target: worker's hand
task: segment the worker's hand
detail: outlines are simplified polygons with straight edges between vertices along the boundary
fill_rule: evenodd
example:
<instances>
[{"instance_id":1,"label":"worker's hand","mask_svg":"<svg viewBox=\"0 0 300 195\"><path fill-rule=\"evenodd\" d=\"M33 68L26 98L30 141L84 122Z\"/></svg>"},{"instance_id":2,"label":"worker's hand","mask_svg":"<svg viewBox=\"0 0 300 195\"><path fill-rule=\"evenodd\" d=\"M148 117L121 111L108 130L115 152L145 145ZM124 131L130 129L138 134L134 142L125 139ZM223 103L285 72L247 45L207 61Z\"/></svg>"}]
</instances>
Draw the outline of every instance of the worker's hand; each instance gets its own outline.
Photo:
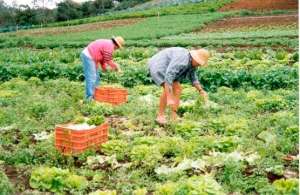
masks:
<instances>
[{"instance_id":1,"label":"worker's hand","mask_svg":"<svg viewBox=\"0 0 300 195\"><path fill-rule=\"evenodd\" d=\"M121 69L119 64L115 63L116 66L114 70L119 73L121 73Z\"/></svg>"},{"instance_id":2,"label":"worker's hand","mask_svg":"<svg viewBox=\"0 0 300 195\"><path fill-rule=\"evenodd\" d=\"M204 101L205 104L209 102L209 97L207 93L203 90L202 90L199 92L202 97L203 97Z\"/></svg>"},{"instance_id":3,"label":"worker's hand","mask_svg":"<svg viewBox=\"0 0 300 195\"><path fill-rule=\"evenodd\" d=\"M122 69L118 68L115 70L115 71L121 74L123 73Z\"/></svg>"}]
</instances>

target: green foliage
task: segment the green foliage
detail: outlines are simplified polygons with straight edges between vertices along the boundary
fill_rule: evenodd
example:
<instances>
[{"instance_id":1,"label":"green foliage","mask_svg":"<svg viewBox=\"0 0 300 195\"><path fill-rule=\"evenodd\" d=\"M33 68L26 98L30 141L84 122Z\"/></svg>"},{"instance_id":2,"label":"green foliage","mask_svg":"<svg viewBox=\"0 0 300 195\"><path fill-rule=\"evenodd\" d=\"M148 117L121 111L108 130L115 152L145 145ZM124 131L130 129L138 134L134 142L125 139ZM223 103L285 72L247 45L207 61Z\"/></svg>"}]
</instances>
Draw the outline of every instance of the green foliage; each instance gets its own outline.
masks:
<instances>
[{"instance_id":1,"label":"green foliage","mask_svg":"<svg viewBox=\"0 0 300 195\"><path fill-rule=\"evenodd\" d=\"M293 52L292 58L293 62L297 63L298 61L299 63L299 54L300 53L296 52L294 54Z\"/></svg>"},{"instance_id":2,"label":"green foliage","mask_svg":"<svg viewBox=\"0 0 300 195\"><path fill-rule=\"evenodd\" d=\"M111 189L113 191L96 191L95 194L175 194L297 194L296 175L299 134L297 109L298 105L298 52L292 50L298 47L297 31L294 25L286 27L263 27L216 30L208 33L201 32L201 28L208 22L234 15L234 13L213 13L223 1L206 1L201 3L159 8L138 12L123 13L125 17L137 17L160 13L160 17L151 17L139 20L134 24L109 28L101 30L65 33L61 35L18 36L11 34L0 39L0 83L0 161L15 167L27 165L33 168L31 182L39 191L60 193L85 194L91 191ZM208 92L210 101L216 105L205 104L197 91L184 81L179 111L180 121L162 126L155 124L155 119L161 88L153 85L147 67L147 60L162 48L168 46L206 47L223 48L222 52L211 49L211 55L208 66L197 71L201 83ZM89 41L100 38L110 38L112 34L125 36L127 45L143 47L127 47L114 53L114 59L121 67L124 73L106 72L101 74L101 86L130 87L128 103L117 107L96 102L82 103L84 88L83 82L73 82L84 80L79 54ZM110 140L101 146L101 151L87 151L77 156L65 156L56 151L53 133L55 125L74 121L81 124L83 117L92 119L90 124L99 124L103 116L110 117ZM34 168L38 165L67 168L76 171L76 175L65 169L49 168ZM281 177L289 176L295 179L281 179L272 183L268 180L274 175ZM113 15L95 17L98 19L122 17ZM44 140L36 139L36 134L47 134ZM257 13L248 11L240 14L252 15ZM77 22L91 21L96 18L88 18ZM171 14L184 13L183 15L163 16ZM287 161L282 158L288 157L295 160ZM31 46L24 48L15 48L19 46ZM243 46L256 46L253 49ZM244 48L233 48L241 45Z\"/></svg>"},{"instance_id":3,"label":"green foliage","mask_svg":"<svg viewBox=\"0 0 300 195\"><path fill-rule=\"evenodd\" d=\"M92 125L97 125L95 126L103 124L105 122L105 118L102 116L92 116L92 117L88 119L87 124Z\"/></svg>"},{"instance_id":4,"label":"green foliage","mask_svg":"<svg viewBox=\"0 0 300 195\"><path fill-rule=\"evenodd\" d=\"M72 121L76 124L81 124L85 122L85 118L81 116L78 116Z\"/></svg>"},{"instance_id":5,"label":"green foliage","mask_svg":"<svg viewBox=\"0 0 300 195\"><path fill-rule=\"evenodd\" d=\"M155 39L160 38L165 36L174 35L185 32L191 31L204 25L206 23L219 19L231 14L225 13L211 13L209 14L196 14L176 15L170 16L172 15L160 16L159 18L155 17L149 17L139 22L132 25L117 26L113 28L107 28L100 31L99 30L89 31L85 31L77 33L72 32L61 34L61 36L50 36L46 34L40 36L32 37L28 40L23 41L23 37L21 38L11 38L9 42L0 43L0 47L4 48L11 47L30 45L34 47L43 48L51 48L64 47L68 48L73 47L85 47L90 41L100 38L111 38L112 34L116 35L120 35L126 38L126 46L136 46L139 42L143 43L147 43L150 39ZM49 73L56 73L51 70L51 66L49 64ZM183 23L187 25L179 25ZM18 41L22 40L21 43Z\"/></svg>"},{"instance_id":6,"label":"green foliage","mask_svg":"<svg viewBox=\"0 0 300 195\"><path fill-rule=\"evenodd\" d=\"M161 185L159 185L154 193L156 195L168 195L187 194L192 194L190 193L197 194L221 194L219 195L225 194L222 188L215 180L208 176L193 176L188 179L181 181L177 183L172 183L172 182Z\"/></svg>"},{"instance_id":7,"label":"green foliage","mask_svg":"<svg viewBox=\"0 0 300 195\"><path fill-rule=\"evenodd\" d=\"M201 130L201 125L198 123L197 123L190 121L184 121L184 122L176 124L174 128L174 133L182 136L187 138L191 138L195 136L200 135L203 133L203 130Z\"/></svg>"},{"instance_id":8,"label":"green foliage","mask_svg":"<svg viewBox=\"0 0 300 195\"><path fill-rule=\"evenodd\" d=\"M101 145L101 152L102 150L104 154L110 156L115 154L118 161L119 160L124 160L125 157L128 149L128 143L122 140L109 140L109 141Z\"/></svg>"},{"instance_id":9,"label":"green foliage","mask_svg":"<svg viewBox=\"0 0 300 195\"><path fill-rule=\"evenodd\" d=\"M277 192L278 193L284 195L282 194L287 194L294 195L299 194L299 187L298 180L296 179L279 179L281 180L276 180L273 184Z\"/></svg>"},{"instance_id":10,"label":"green foliage","mask_svg":"<svg viewBox=\"0 0 300 195\"><path fill-rule=\"evenodd\" d=\"M47 114L48 109L47 105L40 103L36 103L38 104L34 104L29 108L29 112L31 116L38 119L43 119L41 118L45 117L46 112Z\"/></svg>"},{"instance_id":11,"label":"green foliage","mask_svg":"<svg viewBox=\"0 0 300 195\"><path fill-rule=\"evenodd\" d=\"M114 190L108 190L104 191L98 190L96 191L88 194L91 195L117 195L117 192Z\"/></svg>"},{"instance_id":12,"label":"green foliage","mask_svg":"<svg viewBox=\"0 0 300 195\"><path fill-rule=\"evenodd\" d=\"M225 183L232 192L237 191L238 189L242 189L240 188L245 185L243 178L242 171L244 169L242 164L239 162L227 162L222 172L220 177L221 181Z\"/></svg>"},{"instance_id":13,"label":"green foliage","mask_svg":"<svg viewBox=\"0 0 300 195\"><path fill-rule=\"evenodd\" d=\"M33 171L31 175L30 182L30 187L38 189L43 191L45 190L49 191L54 192L73 191L71 190L80 191L86 189L88 182L85 177L80 176L72 174L67 170L65 170L53 167L54 168L42 167L41 167L34 170Z\"/></svg>"},{"instance_id":14,"label":"green foliage","mask_svg":"<svg viewBox=\"0 0 300 195\"><path fill-rule=\"evenodd\" d=\"M93 115L91 116L104 115L109 115L113 113L113 108L111 104L102 103L94 102L87 102L86 104L82 105L80 112L85 116Z\"/></svg>"},{"instance_id":15,"label":"green foliage","mask_svg":"<svg viewBox=\"0 0 300 195\"><path fill-rule=\"evenodd\" d=\"M283 67L281 68L274 68L266 69L263 71L247 71L243 70L233 71L226 69L221 69L217 70L213 69L200 69L199 71L200 81L206 89L213 90L219 87L224 86L235 88L251 86L260 89L275 89L291 87L295 87L297 77L298 69L290 67ZM17 76L26 78L27 79L31 77L38 77L41 79L54 79L64 77L73 80L82 80L82 73L81 66L71 67L64 70L54 66L52 66L51 71L57 72L54 74L47 72L47 68L34 70L26 71L20 70L19 66L3 67L0 66L0 80L5 81ZM151 82L150 76L145 67L129 67L124 70L124 74L119 77L121 84L126 87L132 87L141 84L150 84ZM107 80L108 75L104 75L104 80ZM34 66L30 68L34 69Z\"/></svg>"},{"instance_id":16,"label":"green foliage","mask_svg":"<svg viewBox=\"0 0 300 195\"><path fill-rule=\"evenodd\" d=\"M72 20L60 22L56 22L43 25L47 27L66 26L77 25L86 23L90 23L102 21L121 19L130 18L142 18L146 17L157 16L157 12L159 11L160 15L168 15L173 14L171 15L184 14L191 14L204 13L213 12L227 3L231 2L231 0L213 0L208 2L190 3L180 5L176 5L164 7L158 9L154 7L146 10L138 10L128 11L112 12L99 16L92 17ZM124 8L132 5L132 1L125 1L128 3L121 4L121 6L115 8L117 9ZM84 4L82 7L83 14L87 14L85 12ZM38 28L41 26L34 26L34 25L30 28ZM90 9L88 14L92 14L91 13ZM72 6L71 9L75 9ZM107 10L101 10L102 12ZM63 12L65 14L71 14L67 13ZM141 3L141 1L138 2ZM145 1L147 0L142 0Z\"/></svg>"},{"instance_id":17,"label":"green foliage","mask_svg":"<svg viewBox=\"0 0 300 195\"><path fill-rule=\"evenodd\" d=\"M165 157L169 158L176 157L180 157L178 156L184 157L190 153L188 150L190 149L188 145L184 140L179 137L162 137L157 146L158 147L161 154Z\"/></svg>"},{"instance_id":18,"label":"green foliage","mask_svg":"<svg viewBox=\"0 0 300 195\"><path fill-rule=\"evenodd\" d=\"M221 53L216 53L212 51L213 54L209 62L209 66L204 69L200 68L198 74L202 85L208 90L214 90L221 86L226 86L231 88L254 87L258 89L274 89L295 87L297 82L298 71L297 67L291 67L286 65L292 60L292 55L287 55L287 61L277 60L276 53L281 51L271 50L249 50L245 51L241 51ZM78 56L80 52L76 49L64 49L60 51L56 49L52 52L48 50L39 51L31 50L22 51L21 57L16 57L16 50L5 49L4 53L8 52L10 57L0 55L0 61L4 62L0 67L0 80L5 81L15 77L20 77L25 79L29 79L33 77L37 77L43 80L48 79L54 79L63 77L72 80L83 80L82 66L79 61ZM153 55L157 50L153 48L131 48L122 50L116 52L116 61L120 63L124 72L118 75L111 72L102 73L101 80L111 83L119 82L126 87L133 87L140 84L152 84L151 79L146 65L147 59ZM65 55L72 60L65 64L61 64ZM180 113L184 113L186 109L191 109L187 106L179 109ZM195 95L191 92L184 92L183 99L190 94ZM26 64L26 66L22 66L19 64ZM40 64L42 61L43 65Z\"/></svg>"},{"instance_id":19,"label":"green foliage","mask_svg":"<svg viewBox=\"0 0 300 195\"><path fill-rule=\"evenodd\" d=\"M297 103L297 91L293 89L267 90L240 89L236 90L226 87L219 88L214 92L209 93L210 99L220 105L220 109L205 109L201 101L194 101L193 109L185 111L180 123L171 124L165 127L158 127L147 122L154 120L155 110L146 106L137 106L141 95L147 94L147 92L159 95L160 89L154 86L138 86L128 91L133 95L129 98L129 103L119 108L126 117L114 122L109 141L103 145L101 152L108 156L115 156L113 172L107 169L99 178L95 177L95 181L89 182L89 190L94 190L105 187L105 189L114 189L121 193L131 193L139 187L145 187L149 191L155 191L154 183L166 183L177 188L169 188L165 185L160 189L174 192L180 186L178 193L184 193L190 189L185 181L193 175L207 171L215 173L214 177L224 188L226 192L239 192L245 194L257 192L263 194L275 194L275 189L266 176L266 171L283 174L286 168L282 163L282 156L295 153L298 140L298 122L295 107ZM75 157L64 157L55 150L54 141L52 137L48 140L32 142L32 133L42 132L46 129L53 130L55 124L71 121L82 114L87 117L100 116L104 113L110 115L115 112L116 107L109 111L107 105L95 103L82 104L78 102L83 97L78 94L83 92L81 84L64 80L43 81L34 78L29 81L14 79L0 85L0 91L13 91L15 95L1 97L0 102L3 108L0 112L0 129L8 127L13 122L21 131L14 129L1 131L0 142L0 159L8 164L17 165L25 164L34 166L40 164L52 167L69 167L78 171L85 166L87 156L95 157L96 153L88 153ZM156 169L163 166L174 168L178 167L185 159L189 159L193 162L200 159L205 162L204 168L200 169L190 168L177 174L167 175L154 175ZM284 103L285 107L280 107L279 111L268 111L257 106L257 100L273 101L274 97ZM28 111L32 106L46 104L48 109L44 116L40 118L34 118ZM70 190L71 186L77 185L78 177L68 179L69 185L65 183L59 188L66 192L85 192L76 189ZM183 92L187 94L184 101L195 100L198 95L191 86L185 84ZM295 161L289 165L289 169L296 169L299 165ZM21 113L25 116L22 122L16 113ZM94 173L81 174L93 179ZM249 166L254 173L248 177ZM259 156L261 160L255 162L255 156ZM93 169L98 170L100 160ZM101 164L101 168L106 168L106 164ZM43 192L52 190L43 188ZM56 113L62 113L59 117Z\"/></svg>"},{"instance_id":20,"label":"green foliage","mask_svg":"<svg viewBox=\"0 0 300 195\"><path fill-rule=\"evenodd\" d=\"M142 189L138 189L133 191L133 195L146 195L147 193L147 189L145 188L140 188Z\"/></svg>"},{"instance_id":21,"label":"green foliage","mask_svg":"<svg viewBox=\"0 0 300 195\"><path fill-rule=\"evenodd\" d=\"M155 146L139 145L135 146L134 146L130 152L130 158L132 162L133 162L135 166L139 166L149 171L153 169L163 157Z\"/></svg>"},{"instance_id":22,"label":"green foliage","mask_svg":"<svg viewBox=\"0 0 300 195\"><path fill-rule=\"evenodd\" d=\"M3 173L1 169L0 172L0 194L3 195L9 195L13 194L14 191L12 186L9 180L4 172Z\"/></svg>"}]
</instances>

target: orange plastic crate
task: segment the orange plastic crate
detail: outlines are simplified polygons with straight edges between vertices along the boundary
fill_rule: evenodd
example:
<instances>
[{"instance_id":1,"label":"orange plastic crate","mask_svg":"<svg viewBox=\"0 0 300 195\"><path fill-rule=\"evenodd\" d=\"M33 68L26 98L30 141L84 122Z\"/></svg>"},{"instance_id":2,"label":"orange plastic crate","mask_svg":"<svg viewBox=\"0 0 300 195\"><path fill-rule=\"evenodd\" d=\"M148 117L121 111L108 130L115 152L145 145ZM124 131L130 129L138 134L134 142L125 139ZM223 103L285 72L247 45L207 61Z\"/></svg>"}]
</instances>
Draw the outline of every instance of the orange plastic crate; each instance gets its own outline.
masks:
<instances>
[{"instance_id":1,"label":"orange plastic crate","mask_svg":"<svg viewBox=\"0 0 300 195\"><path fill-rule=\"evenodd\" d=\"M120 88L104 87L100 87L95 89L95 94L94 96L96 101L109 103L113 105L119 105L127 102L128 98L128 92L126 89Z\"/></svg>"},{"instance_id":2,"label":"orange plastic crate","mask_svg":"<svg viewBox=\"0 0 300 195\"><path fill-rule=\"evenodd\" d=\"M67 127L67 125L60 125L56 126L55 131L55 145L57 149L61 152L65 154L76 154L81 153L88 149L94 148L95 149L99 149L101 144L106 142L108 139L108 122L107 124L106 122L101 125L91 129L87 130L74 130Z\"/></svg>"}]
</instances>

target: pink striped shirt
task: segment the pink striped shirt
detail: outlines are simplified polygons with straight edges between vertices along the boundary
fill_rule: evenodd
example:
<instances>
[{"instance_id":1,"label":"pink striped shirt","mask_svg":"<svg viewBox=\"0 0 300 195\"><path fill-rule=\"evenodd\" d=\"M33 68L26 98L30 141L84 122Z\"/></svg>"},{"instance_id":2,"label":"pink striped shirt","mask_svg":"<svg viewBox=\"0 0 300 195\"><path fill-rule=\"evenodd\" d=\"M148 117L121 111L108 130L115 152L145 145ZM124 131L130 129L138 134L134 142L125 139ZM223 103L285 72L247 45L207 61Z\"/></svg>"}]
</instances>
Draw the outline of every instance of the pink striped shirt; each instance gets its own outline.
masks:
<instances>
[{"instance_id":1,"label":"pink striped shirt","mask_svg":"<svg viewBox=\"0 0 300 195\"><path fill-rule=\"evenodd\" d=\"M97 69L99 65L100 62L103 71L106 71L107 65L108 63L112 69L116 69L117 67L117 65L113 62L113 58L112 56L115 49L114 44L112 40L108 40L100 39L90 43L87 47L89 52L91 56L95 62L96 66Z\"/></svg>"}]
</instances>

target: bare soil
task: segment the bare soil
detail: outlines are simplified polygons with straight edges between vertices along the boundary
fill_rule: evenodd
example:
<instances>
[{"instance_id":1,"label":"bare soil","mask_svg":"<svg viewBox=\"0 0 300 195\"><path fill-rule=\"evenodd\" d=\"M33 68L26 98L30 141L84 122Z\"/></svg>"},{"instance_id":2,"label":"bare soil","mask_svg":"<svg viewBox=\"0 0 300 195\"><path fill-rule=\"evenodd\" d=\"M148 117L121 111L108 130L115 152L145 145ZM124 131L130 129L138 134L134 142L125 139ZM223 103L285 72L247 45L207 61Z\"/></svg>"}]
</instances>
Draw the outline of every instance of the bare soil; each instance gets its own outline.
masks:
<instances>
[{"instance_id":1,"label":"bare soil","mask_svg":"<svg viewBox=\"0 0 300 195\"><path fill-rule=\"evenodd\" d=\"M226 5L219 10L221 11L240 10L244 9L249 10L298 10L298 0L237 0L227 5Z\"/></svg>"},{"instance_id":2,"label":"bare soil","mask_svg":"<svg viewBox=\"0 0 300 195\"><path fill-rule=\"evenodd\" d=\"M215 32L224 30L229 29L229 30L241 28L247 28L265 26L265 27L272 26L280 26L297 25L298 27L298 15L279 15L277 16L269 16L249 17L239 17L226 19L222 20L209 24L204 28L200 31L203 32Z\"/></svg>"},{"instance_id":3,"label":"bare soil","mask_svg":"<svg viewBox=\"0 0 300 195\"><path fill-rule=\"evenodd\" d=\"M56 27L42 28L30 30L24 30L16 32L17 35L24 35L31 36L36 35L34 36L45 35L56 35L65 33L76 32L92 31L99 30L107 29L115 27L125 26L132 25L142 20L143 19L137 18L133 19L128 19L116 20L100 22L77 25L65 27Z\"/></svg>"},{"instance_id":4,"label":"bare soil","mask_svg":"<svg viewBox=\"0 0 300 195\"><path fill-rule=\"evenodd\" d=\"M243 51L251 49L259 49L266 48L266 47L259 46L253 45L240 45L242 46L237 46L233 47L229 46L215 48L213 48L217 51L222 53L227 52L239 50L243 50ZM274 50L283 49L289 52L295 52L295 48L290 48L285 46L279 45L277 46L268 46L267 48L272 48Z\"/></svg>"},{"instance_id":5,"label":"bare soil","mask_svg":"<svg viewBox=\"0 0 300 195\"><path fill-rule=\"evenodd\" d=\"M16 192L19 192L23 190L24 189L30 189L29 181L29 177L27 174L26 170L19 170L15 167L13 166L7 165L4 167L4 171L10 181L13 185Z\"/></svg>"}]
</instances>

